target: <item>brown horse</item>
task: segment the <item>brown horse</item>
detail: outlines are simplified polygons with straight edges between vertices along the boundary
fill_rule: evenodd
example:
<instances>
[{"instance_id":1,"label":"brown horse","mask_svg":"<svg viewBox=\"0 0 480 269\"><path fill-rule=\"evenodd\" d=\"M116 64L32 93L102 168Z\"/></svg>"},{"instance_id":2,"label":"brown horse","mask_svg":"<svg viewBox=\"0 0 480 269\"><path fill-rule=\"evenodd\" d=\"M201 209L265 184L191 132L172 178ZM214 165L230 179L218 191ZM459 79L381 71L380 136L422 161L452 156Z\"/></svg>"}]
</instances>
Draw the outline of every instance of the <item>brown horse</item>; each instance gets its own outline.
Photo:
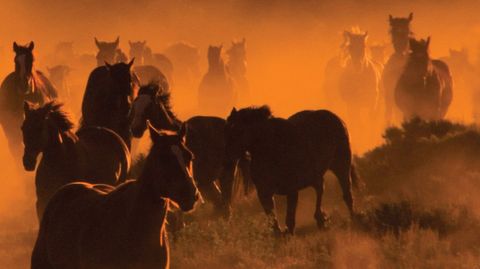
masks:
<instances>
[{"instance_id":1,"label":"brown horse","mask_svg":"<svg viewBox=\"0 0 480 269\"><path fill-rule=\"evenodd\" d=\"M5 78L0 87L0 125L2 126L9 143L10 150L15 159L21 157L22 147L21 141L22 137L20 129L23 119L23 104L25 100L35 104L42 105L57 98L57 91L47 78L42 72L35 70L34 65L34 55L33 53L34 45L33 41L27 46L21 46L14 42L13 47L15 54L15 71L11 73Z\"/></svg>"},{"instance_id":2,"label":"brown horse","mask_svg":"<svg viewBox=\"0 0 480 269\"><path fill-rule=\"evenodd\" d=\"M287 195L287 207L286 222L289 233L294 233L295 225L295 217L299 190L309 187L314 187L317 196L316 203L315 218L319 228L324 228L326 219L321 207L324 185L324 174L330 169L337 177L343 192L343 198L353 218L355 214L351 186L352 180L356 181L356 175L352 167L352 156L347 129L341 119L330 111L324 110L299 112L286 119L273 117L269 108L264 106L259 108L245 108L238 111L234 108L228 118L225 129L226 149L225 169L220 182L223 190L230 189L236 161L247 151L251 154L251 176L257 190L258 197L265 212L270 219L275 234L281 231L276 217L274 195ZM230 202L230 197L226 196L226 203Z\"/></svg>"},{"instance_id":3,"label":"brown horse","mask_svg":"<svg viewBox=\"0 0 480 269\"><path fill-rule=\"evenodd\" d=\"M233 81L229 73L225 67L225 64L222 55L222 46L210 46L208 50L208 61L209 67L208 71L204 76L200 84L198 94L198 101L199 107L204 113L208 115L223 116L227 114L229 109L236 103L236 93L234 87Z\"/></svg>"},{"instance_id":4,"label":"brown horse","mask_svg":"<svg viewBox=\"0 0 480 269\"><path fill-rule=\"evenodd\" d=\"M108 64L98 67L91 72L87 84L82 103L82 112L81 129L85 127L94 126L104 127L110 129L118 134L123 138L129 149L131 145L130 116L131 102L134 96L134 91L136 76L131 70L134 59L128 63L119 63L112 65Z\"/></svg>"},{"instance_id":5,"label":"brown horse","mask_svg":"<svg viewBox=\"0 0 480 269\"><path fill-rule=\"evenodd\" d=\"M439 120L444 118L452 101L453 93L453 81L448 67L443 61L437 60L432 60L429 55L430 36L425 40L410 39L410 52L407 63L403 72L400 77L395 90L395 100L397 105L403 114L404 119L408 120L413 118L418 117L424 120Z\"/></svg>"},{"instance_id":6,"label":"brown horse","mask_svg":"<svg viewBox=\"0 0 480 269\"><path fill-rule=\"evenodd\" d=\"M34 171L37 165L38 156L42 152L42 158L38 166L35 177L37 200L37 210L38 218L41 219L46 205L51 196L62 186L81 178L91 183L102 183L114 185L119 181L125 181L130 164L129 152L121 138L110 130L102 128L87 128L77 133L73 133L73 123L62 109L62 104L50 102L39 108L34 108L27 101L24 106L25 119L22 125L24 151L23 160L24 168L28 171Z\"/></svg>"},{"instance_id":7,"label":"brown horse","mask_svg":"<svg viewBox=\"0 0 480 269\"><path fill-rule=\"evenodd\" d=\"M98 40L95 36L94 40L96 45L99 50L96 56L97 62L97 66L103 66L106 62L112 64L122 62L126 62L128 59L125 53L123 53L119 46L120 40L118 36L115 41L111 42L98 41Z\"/></svg>"},{"instance_id":8,"label":"brown horse","mask_svg":"<svg viewBox=\"0 0 480 269\"><path fill-rule=\"evenodd\" d=\"M394 53L390 56L385 65L382 74L381 82L383 91L383 97L385 104L385 121L387 125L391 125L400 121L398 108L395 107L394 94L397 83L407 61L409 48L409 39L412 35L410 24L413 18L413 13L410 13L408 17L393 17L389 14L389 19L391 39L394 49Z\"/></svg>"},{"instance_id":9,"label":"brown horse","mask_svg":"<svg viewBox=\"0 0 480 269\"><path fill-rule=\"evenodd\" d=\"M165 221L170 201L176 203L184 211L192 211L197 201L201 198L193 180L190 169L193 156L183 143L184 137L183 128L177 133L159 132L150 127L150 134L153 144L140 177L136 180L131 180L115 188L108 185L94 185L83 182L72 183L61 188L49 202L43 219L41 223L36 243L32 254L31 269L72 269L141 268L148 269L169 268L169 249L165 226Z\"/></svg>"}]
</instances>

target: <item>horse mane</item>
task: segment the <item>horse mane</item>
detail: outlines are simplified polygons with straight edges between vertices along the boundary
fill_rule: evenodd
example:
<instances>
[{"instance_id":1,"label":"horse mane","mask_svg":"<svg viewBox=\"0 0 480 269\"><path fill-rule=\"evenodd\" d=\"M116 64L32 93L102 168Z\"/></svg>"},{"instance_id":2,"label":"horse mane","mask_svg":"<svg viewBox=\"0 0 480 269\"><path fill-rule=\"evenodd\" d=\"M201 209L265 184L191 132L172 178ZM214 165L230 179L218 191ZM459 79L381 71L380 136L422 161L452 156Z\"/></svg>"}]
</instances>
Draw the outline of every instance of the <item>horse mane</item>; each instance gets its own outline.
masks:
<instances>
[{"instance_id":1,"label":"horse mane","mask_svg":"<svg viewBox=\"0 0 480 269\"><path fill-rule=\"evenodd\" d=\"M236 117L237 117L243 121L249 122L253 122L262 120L266 120L272 117L273 116L270 107L266 105L262 105L264 106L256 107L258 106L253 106L241 109L236 113Z\"/></svg>"},{"instance_id":2,"label":"horse mane","mask_svg":"<svg viewBox=\"0 0 480 269\"><path fill-rule=\"evenodd\" d=\"M173 111L173 108L171 102L171 92L167 89L169 88L161 87L158 82L150 82L149 84L141 86L138 92L138 95L146 94L151 96L155 98L155 100L163 105L168 115L172 120L174 122L180 122L176 115Z\"/></svg>"},{"instance_id":3,"label":"horse mane","mask_svg":"<svg viewBox=\"0 0 480 269\"><path fill-rule=\"evenodd\" d=\"M51 119L58 127L61 131L69 131L74 128L74 124L69 113L62 109L64 105L63 103L60 103L56 101L52 101L47 103L42 107L40 109L47 111L47 115L49 119Z\"/></svg>"}]
</instances>

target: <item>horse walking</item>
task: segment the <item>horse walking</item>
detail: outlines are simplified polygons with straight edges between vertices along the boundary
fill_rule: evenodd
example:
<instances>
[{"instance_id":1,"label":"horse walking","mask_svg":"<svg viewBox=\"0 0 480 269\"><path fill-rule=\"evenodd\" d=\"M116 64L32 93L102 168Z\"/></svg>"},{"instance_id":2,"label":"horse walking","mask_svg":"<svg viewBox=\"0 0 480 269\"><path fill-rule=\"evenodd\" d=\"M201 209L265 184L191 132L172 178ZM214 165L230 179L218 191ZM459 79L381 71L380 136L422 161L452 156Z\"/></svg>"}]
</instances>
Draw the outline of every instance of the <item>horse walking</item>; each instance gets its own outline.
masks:
<instances>
[{"instance_id":1,"label":"horse walking","mask_svg":"<svg viewBox=\"0 0 480 269\"><path fill-rule=\"evenodd\" d=\"M35 180L37 199L37 210L38 218L41 219L47 202L60 187L75 180L82 179L91 183L103 183L113 185L126 179L130 164L129 152L121 138L116 134L108 129L97 127L91 127L83 129L75 134L73 130L74 125L67 114L62 109L62 104L50 102L38 108L34 108L30 103L25 102L24 107L25 119L21 128L23 135L24 152L23 161L24 168L28 171L34 171L37 165L38 156L42 153L42 158L36 171Z\"/></svg>"},{"instance_id":2,"label":"horse walking","mask_svg":"<svg viewBox=\"0 0 480 269\"><path fill-rule=\"evenodd\" d=\"M128 63L119 63L112 65L108 64L98 67L91 72L87 84L82 103L82 117L80 129L91 126L96 126L108 128L120 135L129 149L131 145L130 116L131 102L134 96L134 88L135 76L131 70L133 64L133 60Z\"/></svg>"},{"instance_id":3,"label":"horse walking","mask_svg":"<svg viewBox=\"0 0 480 269\"><path fill-rule=\"evenodd\" d=\"M452 101L453 95L453 81L448 66L443 61L437 60L432 60L429 55L430 36L425 40L410 39L410 53L404 70L400 77L395 90L395 98L396 104L403 114L404 119L407 120L418 117L424 120L439 120L444 118Z\"/></svg>"},{"instance_id":4,"label":"horse walking","mask_svg":"<svg viewBox=\"0 0 480 269\"><path fill-rule=\"evenodd\" d=\"M175 202L184 212L193 210L197 201L201 198L191 175L190 167L193 156L183 143L184 137L183 128L179 133L159 132L150 127L150 131L153 145L147 157L146 163L138 180L131 180L115 188L109 185L95 185L82 182L71 183L61 188L50 201L44 215L32 255L31 269L94 269L117 268L143 268L148 269L169 268L169 249L165 226L165 222L170 202Z\"/></svg>"},{"instance_id":5,"label":"horse walking","mask_svg":"<svg viewBox=\"0 0 480 269\"><path fill-rule=\"evenodd\" d=\"M389 15L390 32L392 44L395 52L390 56L385 65L382 74L381 82L383 90L383 97L385 105L385 121L387 125L392 125L401 121L398 109L395 105L394 94L399 78L405 67L407 61L409 49L409 38L413 35L410 28L411 21L413 20L413 13L410 13L408 17L395 17Z\"/></svg>"},{"instance_id":6,"label":"horse walking","mask_svg":"<svg viewBox=\"0 0 480 269\"><path fill-rule=\"evenodd\" d=\"M249 103L250 99L250 89L249 82L246 75L247 73L246 45L246 39L244 38L240 41L233 41L231 47L227 51L228 58L227 67L238 91L238 102L241 104L245 104Z\"/></svg>"},{"instance_id":7,"label":"horse walking","mask_svg":"<svg viewBox=\"0 0 480 269\"><path fill-rule=\"evenodd\" d=\"M34 50L34 42L30 42L28 46L21 46L14 42L13 47L15 54L14 63L15 61L15 71L9 74L3 81L0 87L0 124L2 127L9 144L10 151L14 158L19 158L22 153L22 136L20 128L23 120L23 104L25 100L35 104L42 105L52 100L56 99L58 95L56 90L47 78L42 72L35 70L33 48Z\"/></svg>"},{"instance_id":8,"label":"horse walking","mask_svg":"<svg viewBox=\"0 0 480 269\"><path fill-rule=\"evenodd\" d=\"M207 116L196 116L189 119L185 122L187 127L186 142L187 147L192 151L195 157L193 161L193 171L195 179L202 194L208 201L214 204L216 211L229 216L229 209L224 206L222 199L222 191L216 182L220 177L223 165L225 151L224 130L226 121L222 118ZM170 95L168 91L155 84L151 84L141 87L136 98L133 103L132 108L132 122L131 127L134 137L141 138L147 127L147 122L150 122L155 128L160 129L178 130L181 126L181 122L172 111L170 101ZM240 170L247 187L250 180L248 159L242 158L239 165Z\"/></svg>"},{"instance_id":9,"label":"horse walking","mask_svg":"<svg viewBox=\"0 0 480 269\"><path fill-rule=\"evenodd\" d=\"M348 118L347 122L349 122L351 127L354 142L371 143L377 125L375 114L377 109L379 90L379 81L380 75L376 64L370 60L366 53L366 44L368 33L363 33L358 29L355 28L351 31L344 31L347 38L346 51L347 49L347 57L344 63L343 69L339 79L339 87L340 95L346 105ZM365 129L366 124L373 127Z\"/></svg>"},{"instance_id":10,"label":"horse walking","mask_svg":"<svg viewBox=\"0 0 480 269\"><path fill-rule=\"evenodd\" d=\"M324 175L327 170L331 170L337 177L342 189L344 200L352 217L355 213L351 187L352 181L357 179L355 173L352 169L352 156L347 129L341 119L327 110L309 111L298 112L287 119L274 118L267 106L256 108L245 108L237 111L234 107L228 118L225 130L226 142L226 166L221 181L223 189L231 185L235 163L247 150L251 155L251 176L257 190L258 197L266 214L269 216L275 234L281 231L276 217L274 195L287 195L287 208L286 223L289 233L294 233L296 208L298 200L298 191L307 187L313 187L317 193L315 216L319 229L325 227L326 216L322 211L321 205L324 186ZM226 196L226 203L230 202L230 197Z\"/></svg>"},{"instance_id":11,"label":"horse walking","mask_svg":"<svg viewBox=\"0 0 480 269\"><path fill-rule=\"evenodd\" d=\"M226 68L222 55L222 46L210 46L208 50L208 61L209 67L208 71L204 76L200 84L198 94L198 101L199 109L208 115L223 116L228 113L228 109L232 107L236 102L237 97L232 78Z\"/></svg>"}]
</instances>

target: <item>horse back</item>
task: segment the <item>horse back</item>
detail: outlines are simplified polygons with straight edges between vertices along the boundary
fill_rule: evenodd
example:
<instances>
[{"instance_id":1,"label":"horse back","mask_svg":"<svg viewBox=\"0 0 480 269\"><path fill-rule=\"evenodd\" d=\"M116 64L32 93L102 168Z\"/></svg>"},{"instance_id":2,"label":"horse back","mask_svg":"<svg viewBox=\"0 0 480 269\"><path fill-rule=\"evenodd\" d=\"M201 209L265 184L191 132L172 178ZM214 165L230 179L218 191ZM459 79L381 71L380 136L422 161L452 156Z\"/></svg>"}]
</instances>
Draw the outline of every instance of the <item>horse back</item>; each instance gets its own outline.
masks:
<instances>
[{"instance_id":1,"label":"horse back","mask_svg":"<svg viewBox=\"0 0 480 269\"><path fill-rule=\"evenodd\" d=\"M79 138L79 145L82 149L83 160L86 164L86 177L92 180L93 183L104 183L113 185L125 181L131 164L130 152L122 138L117 134L111 130L103 127L90 127L83 127L76 133Z\"/></svg>"}]
</instances>

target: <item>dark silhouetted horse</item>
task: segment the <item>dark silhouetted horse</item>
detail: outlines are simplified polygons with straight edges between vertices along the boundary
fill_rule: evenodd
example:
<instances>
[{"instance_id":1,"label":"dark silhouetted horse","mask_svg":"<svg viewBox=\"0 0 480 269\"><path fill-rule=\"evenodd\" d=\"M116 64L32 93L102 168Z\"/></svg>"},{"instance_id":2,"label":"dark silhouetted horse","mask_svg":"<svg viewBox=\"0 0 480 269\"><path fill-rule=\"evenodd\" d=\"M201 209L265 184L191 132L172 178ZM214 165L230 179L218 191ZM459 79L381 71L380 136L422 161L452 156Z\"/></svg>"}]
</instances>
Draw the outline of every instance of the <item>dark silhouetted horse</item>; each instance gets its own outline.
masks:
<instances>
[{"instance_id":1,"label":"dark silhouetted horse","mask_svg":"<svg viewBox=\"0 0 480 269\"><path fill-rule=\"evenodd\" d=\"M81 128L92 126L104 127L110 129L120 135L124 140L129 149L131 145L130 116L131 102L134 96L135 76L131 70L133 64L133 60L128 63L119 63L112 65L107 64L96 68L91 73L88 80L82 103L82 113Z\"/></svg>"},{"instance_id":2,"label":"dark silhouetted horse","mask_svg":"<svg viewBox=\"0 0 480 269\"><path fill-rule=\"evenodd\" d=\"M395 98L396 104L403 114L404 119L408 120L417 117L424 120L439 120L444 118L452 101L453 94L452 90L453 84L452 78L448 67L443 61L430 59L429 52L430 36L426 40L422 39L420 40L410 39L410 52L407 63L403 72L400 77L395 90Z\"/></svg>"},{"instance_id":3,"label":"dark silhouetted horse","mask_svg":"<svg viewBox=\"0 0 480 269\"><path fill-rule=\"evenodd\" d=\"M150 129L153 145L147 157L144 168L138 180L131 180L115 188L108 185L94 185L83 182L71 183L60 189L50 201L41 224L31 260L31 269L43 269L47 268L70 269L141 268L148 269L169 268L169 249L165 226L165 222L170 201L174 202L184 211L191 211L201 197L196 187L190 171L192 155L183 142L185 133L167 133Z\"/></svg>"},{"instance_id":4,"label":"dark silhouetted horse","mask_svg":"<svg viewBox=\"0 0 480 269\"><path fill-rule=\"evenodd\" d=\"M81 179L85 180L91 183L102 183L114 185L119 181L125 181L130 164L129 152L122 139L116 134L108 129L97 127L88 127L75 134L73 130L73 123L62 109L62 104L50 102L39 108L34 108L26 101L24 107L25 119L22 126L24 150L23 160L24 168L28 171L34 171L37 165L37 158L42 152L42 158L38 166L35 179L37 198L37 213L40 220L47 202L60 187L68 183Z\"/></svg>"},{"instance_id":5,"label":"dark silhouetted horse","mask_svg":"<svg viewBox=\"0 0 480 269\"><path fill-rule=\"evenodd\" d=\"M97 62L97 66L102 66L106 63L112 64L129 61L125 53L123 53L119 47L120 40L118 36L114 42L108 42L98 41L95 36L95 44L99 50L96 56Z\"/></svg>"},{"instance_id":6,"label":"dark silhouetted horse","mask_svg":"<svg viewBox=\"0 0 480 269\"><path fill-rule=\"evenodd\" d=\"M225 67L224 61L222 55L222 46L210 46L208 50L208 62L209 66L208 71L204 76L200 84L198 94L198 100L199 108L205 113L209 115L222 116L227 114L229 109L235 105L237 97L232 78Z\"/></svg>"},{"instance_id":7,"label":"dark silhouetted horse","mask_svg":"<svg viewBox=\"0 0 480 269\"><path fill-rule=\"evenodd\" d=\"M227 51L228 59L227 66L230 73L235 83L235 85L238 90L238 100L240 104L245 104L249 103L250 95L250 89L248 80L246 76L247 71L246 48L246 41L244 37L241 41L233 41L231 47Z\"/></svg>"},{"instance_id":8,"label":"dark silhouetted horse","mask_svg":"<svg viewBox=\"0 0 480 269\"><path fill-rule=\"evenodd\" d=\"M295 215L298 198L298 191L307 187L313 187L317 194L315 218L319 227L324 227L326 218L321 208L321 203L324 187L324 174L330 169L337 177L343 192L343 197L352 217L354 216L354 208L351 187L352 180L357 180L352 165L352 156L347 129L341 119L334 114L326 110L310 111L304 111L296 113L287 120L273 117L268 107L264 106L257 108L246 108L238 111L234 108L228 118L225 130L226 140L226 168L222 177L222 190L228 189L232 181L235 162L247 151L251 154L251 177L256 187L259 200L270 220L275 233L280 233L280 228L276 217L274 197L275 194L287 196L287 209L286 222L289 233L293 233L295 226ZM230 197L226 197L228 203Z\"/></svg>"},{"instance_id":9,"label":"dark silhouetted horse","mask_svg":"<svg viewBox=\"0 0 480 269\"><path fill-rule=\"evenodd\" d=\"M224 132L225 124L225 120L217 117L201 116L196 116L187 120L188 131L186 137L186 144L193 153L195 157L193 161L193 172L199 188L206 199L214 204L217 211L219 212L224 209L219 188L216 183L220 176L222 170L225 151ZM155 84L151 84L141 87L132 107L132 124L131 126L134 137L140 138L146 129L148 121L156 128L176 130L180 127L181 122L172 111L170 103L170 96L169 92ZM247 187L250 180L248 160L242 157L239 167ZM229 212L223 212L228 215Z\"/></svg>"},{"instance_id":10,"label":"dark silhouetted horse","mask_svg":"<svg viewBox=\"0 0 480 269\"><path fill-rule=\"evenodd\" d=\"M21 142L22 136L20 129L23 119L23 104L25 100L35 104L42 105L57 98L57 93L54 87L42 72L34 70L34 57L33 52L34 46L33 42L26 46L21 46L14 42L13 47L15 54L15 71L11 73L5 78L0 87L0 123L4 131L9 143L10 150L14 158L19 160L22 150L22 146Z\"/></svg>"},{"instance_id":11,"label":"dark silhouetted horse","mask_svg":"<svg viewBox=\"0 0 480 269\"><path fill-rule=\"evenodd\" d=\"M398 109L395 105L394 96L395 89L399 78L405 67L407 60L409 48L409 38L413 35L410 28L410 25L413 18L413 13L410 13L409 16L404 18L400 17L393 17L389 14L389 19L391 39L394 49L394 53L390 56L385 65L382 74L381 82L383 91L382 97L383 97L385 104L385 120L387 125L397 124L401 121Z\"/></svg>"}]
</instances>

